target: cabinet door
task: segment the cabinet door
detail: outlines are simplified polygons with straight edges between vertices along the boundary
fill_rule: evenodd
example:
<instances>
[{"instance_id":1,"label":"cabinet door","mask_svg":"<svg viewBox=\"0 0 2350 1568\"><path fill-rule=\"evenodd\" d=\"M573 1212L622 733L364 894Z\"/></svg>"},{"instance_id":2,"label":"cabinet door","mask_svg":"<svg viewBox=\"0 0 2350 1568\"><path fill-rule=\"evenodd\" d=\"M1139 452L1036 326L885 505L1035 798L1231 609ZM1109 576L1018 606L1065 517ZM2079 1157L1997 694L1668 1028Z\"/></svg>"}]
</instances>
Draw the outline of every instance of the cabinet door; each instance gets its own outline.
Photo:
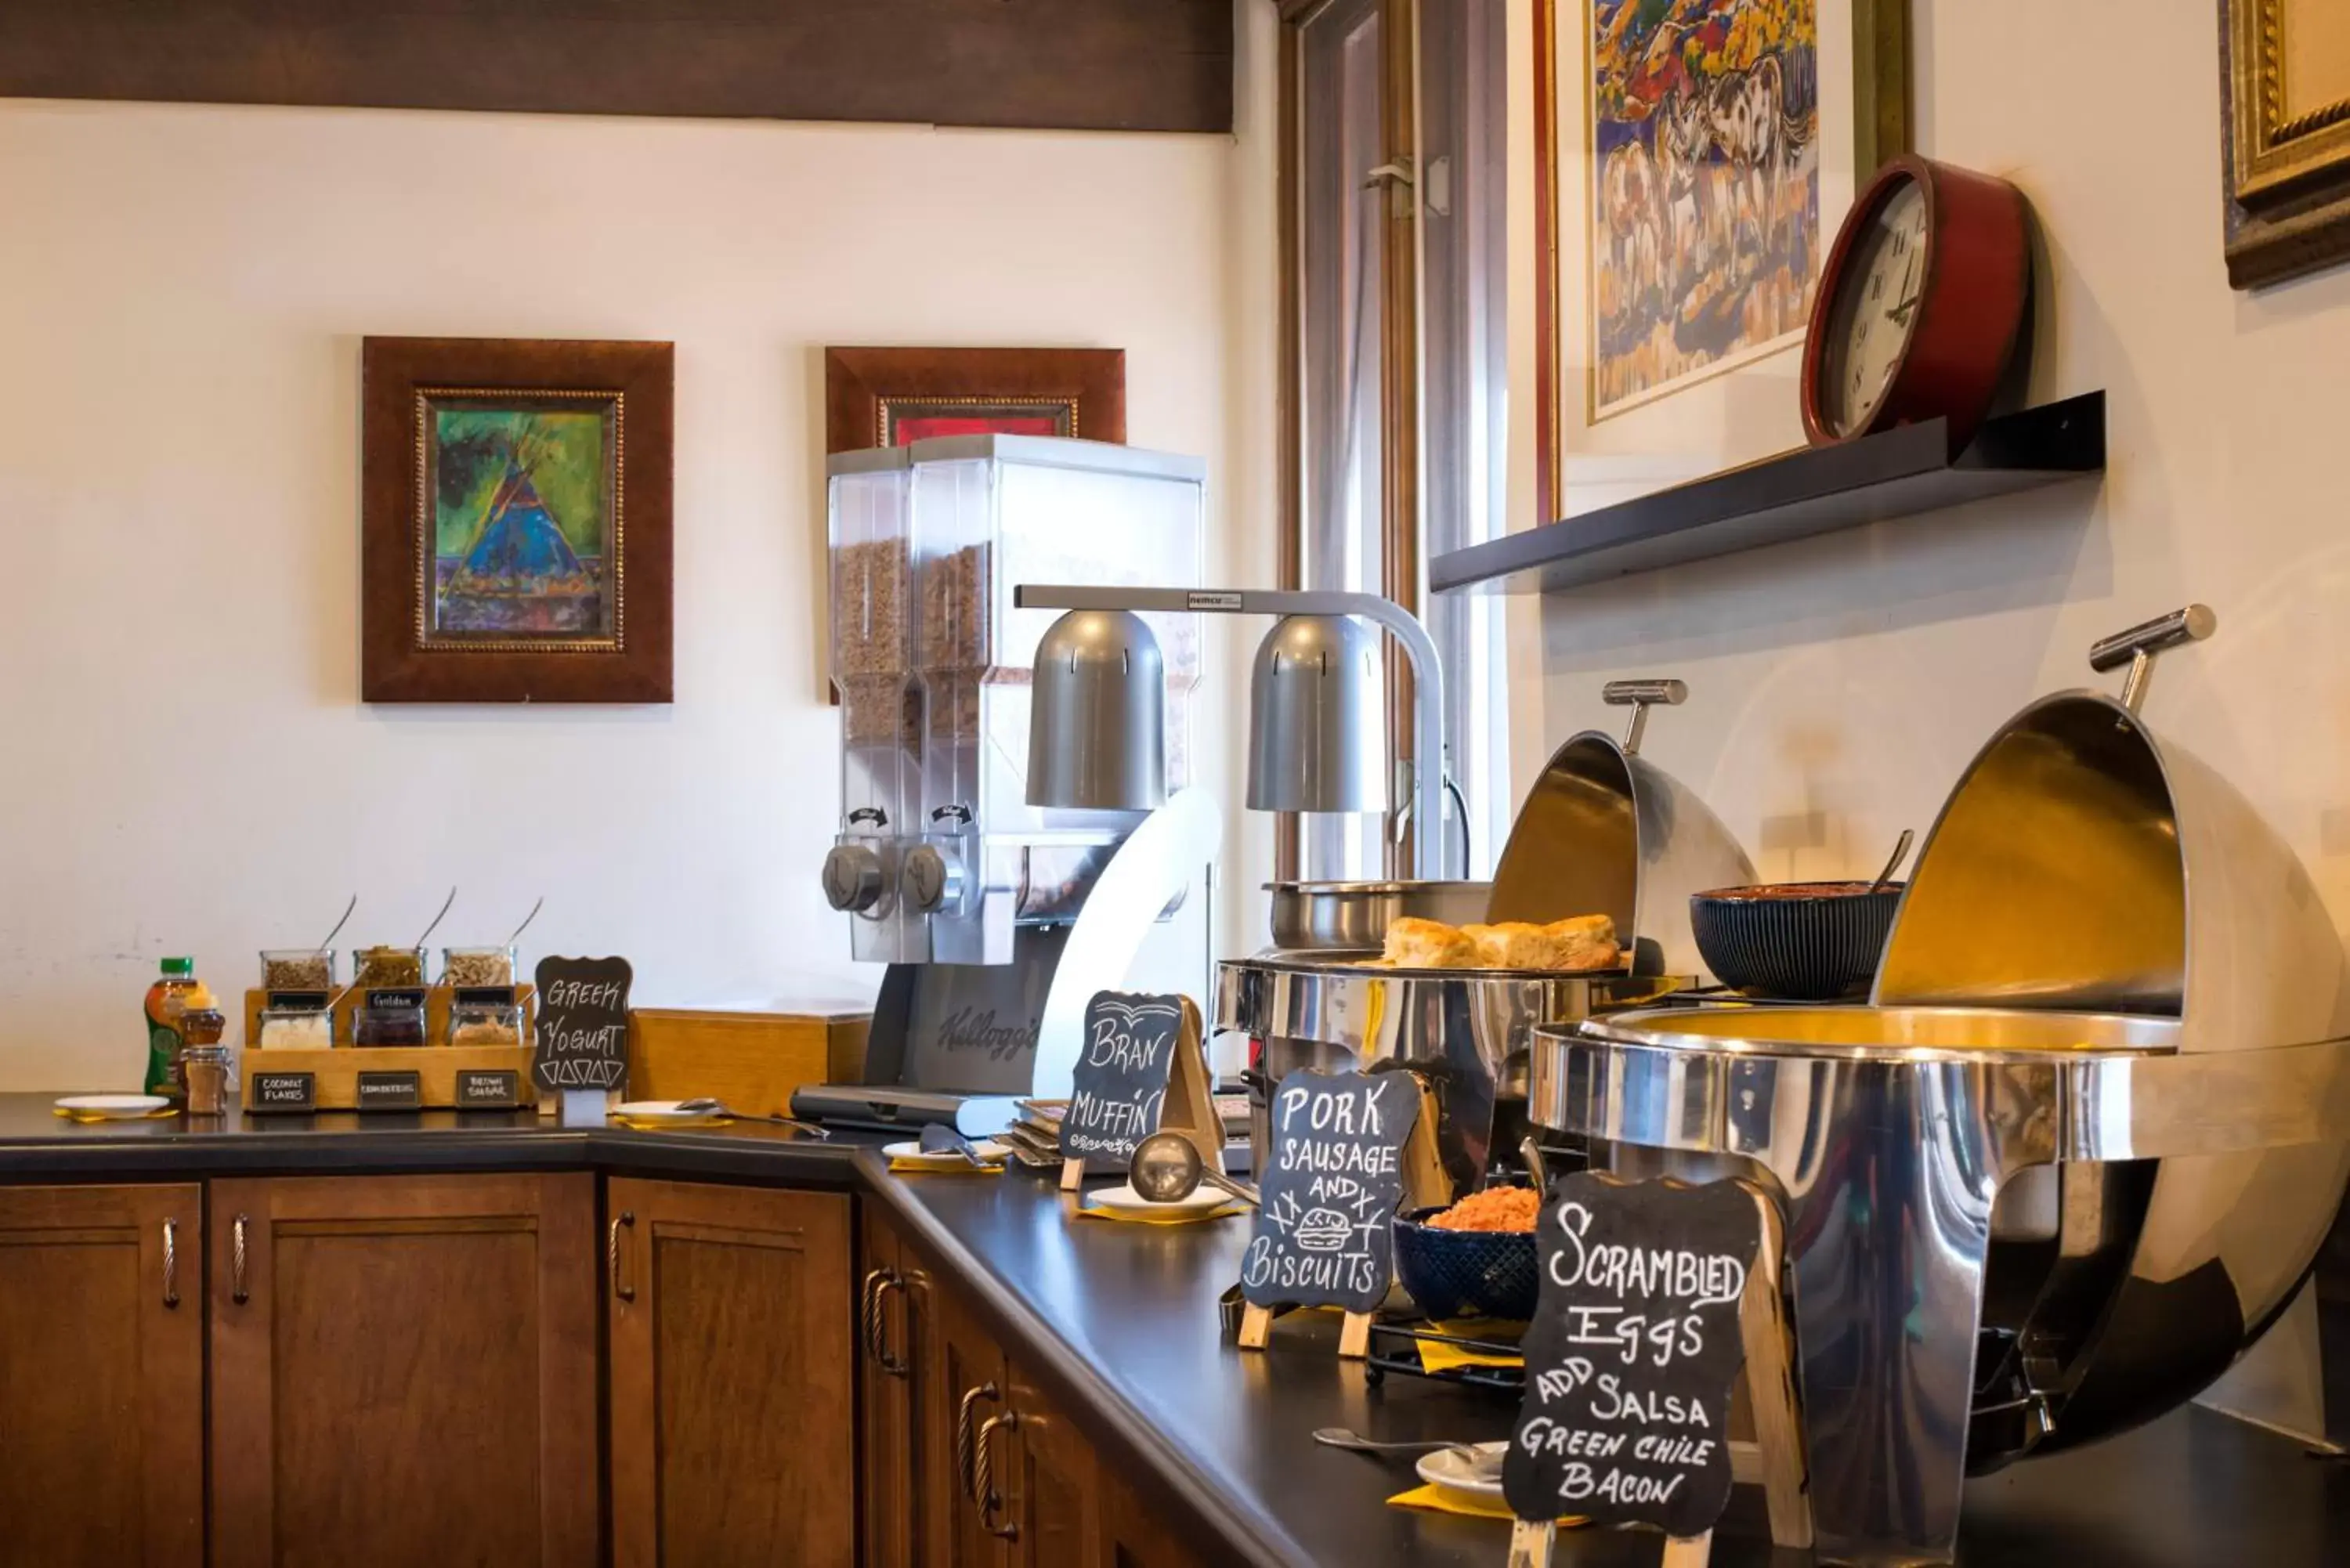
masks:
<instances>
[{"instance_id":1,"label":"cabinet door","mask_svg":"<svg viewBox=\"0 0 2350 1568\"><path fill-rule=\"evenodd\" d=\"M720 1568L737 1563L791 1563L805 1568L852 1568L856 1552L853 1314L847 1197L613 1178L606 1187L613 1560L621 1568L666 1563Z\"/></svg>"},{"instance_id":2,"label":"cabinet door","mask_svg":"<svg viewBox=\"0 0 2350 1568\"><path fill-rule=\"evenodd\" d=\"M925 1550L925 1503L920 1479L926 1468L940 1462L924 1449L921 1417L931 1377L932 1277L887 1222L868 1207L862 1220L858 1306L863 1540L866 1568L916 1568L931 1561Z\"/></svg>"},{"instance_id":3,"label":"cabinet door","mask_svg":"<svg viewBox=\"0 0 2350 1568\"><path fill-rule=\"evenodd\" d=\"M592 1565L598 1554L594 1179L584 1174L224 1180L210 1184L213 1568L241 1568L349 1562Z\"/></svg>"},{"instance_id":4,"label":"cabinet door","mask_svg":"<svg viewBox=\"0 0 2350 1568\"><path fill-rule=\"evenodd\" d=\"M1201 1560L1105 1465L1097 1467L1104 1541L1101 1568L1202 1568Z\"/></svg>"},{"instance_id":5,"label":"cabinet door","mask_svg":"<svg viewBox=\"0 0 2350 1568\"><path fill-rule=\"evenodd\" d=\"M122 1563L194 1568L203 1563L203 1370L200 1189L185 1185L0 1189L0 1563L60 1568L107 1568Z\"/></svg>"},{"instance_id":6,"label":"cabinet door","mask_svg":"<svg viewBox=\"0 0 2350 1568\"><path fill-rule=\"evenodd\" d=\"M998 1430L991 1437L990 1490L996 1500L983 1509L974 1495L980 1436L988 1420L1006 1414L1007 1371L1002 1352L950 1291L939 1290L929 1299L934 1332L928 1345L929 1386L923 1392L918 1478L927 1568L1009 1568L1006 1532L1014 1528L1003 1511L1003 1460L1009 1435Z\"/></svg>"},{"instance_id":7,"label":"cabinet door","mask_svg":"<svg viewBox=\"0 0 2350 1568\"><path fill-rule=\"evenodd\" d=\"M1013 1407L1017 1415L1005 1511L1018 1526L1012 1546L1014 1568L1103 1568L1104 1524L1099 1507L1095 1459L1088 1441L1018 1365L1012 1366Z\"/></svg>"}]
</instances>

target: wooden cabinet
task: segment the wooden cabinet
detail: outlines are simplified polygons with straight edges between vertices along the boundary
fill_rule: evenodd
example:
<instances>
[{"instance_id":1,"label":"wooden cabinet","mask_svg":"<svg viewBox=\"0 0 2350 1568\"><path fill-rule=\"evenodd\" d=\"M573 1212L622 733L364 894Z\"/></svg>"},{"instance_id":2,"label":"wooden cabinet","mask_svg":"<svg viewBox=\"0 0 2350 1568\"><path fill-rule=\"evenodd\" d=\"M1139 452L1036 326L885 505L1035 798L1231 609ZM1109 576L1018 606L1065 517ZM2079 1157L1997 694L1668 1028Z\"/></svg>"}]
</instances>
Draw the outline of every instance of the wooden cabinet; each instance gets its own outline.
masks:
<instances>
[{"instance_id":1,"label":"wooden cabinet","mask_svg":"<svg viewBox=\"0 0 2350 1568\"><path fill-rule=\"evenodd\" d=\"M861 1219L858 1304L862 1563L868 1568L920 1568L933 1561L925 1527L932 1505L920 1480L935 1461L923 1420L933 1380L934 1281L917 1255L870 1207Z\"/></svg>"},{"instance_id":2,"label":"wooden cabinet","mask_svg":"<svg viewBox=\"0 0 2350 1568\"><path fill-rule=\"evenodd\" d=\"M983 1476L980 1469L979 1443L992 1444L991 1456L1001 1454L1009 1377L1004 1355L952 1290L940 1289L931 1297L934 1331L929 1349L931 1372L924 1400L917 1489L920 1495L929 1568L1008 1568L1008 1521L1001 1516L993 1464Z\"/></svg>"},{"instance_id":3,"label":"wooden cabinet","mask_svg":"<svg viewBox=\"0 0 2350 1568\"><path fill-rule=\"evenodd\" d=\"M203 1369L201 1195L192 1185L0 1189L0 1563L81 1568L140 1563L153 1568L200 1568L203 1558Z\"/></svg>"},{"instance_id":4,"label":"wooden cabinet","mask_svg":"<svg viewBox=\"0 0 2350 1568\"><path fill-rule=\"evenodd\" d=\"M348 1562L589 1565L598 1561L594 1178L586 1174L219 1180L208 1191L213 1555L214 1568Z\"/></svg>"},{"instance_id":5,"label":"wooden cabinet","mask_svg":"<svg viewBox=\"0 0 2350 1568\"><path fill-rule=\"evenodd\" d=\"M618 1568L673 1564L792 1563L806 1568L852 1568L856 1554L849 1200L844 1196L612 1178L606 1187L612 1558Z\"/></svg>"},{"instance_id":6,"label":"wooden cabinet","mask_svg":"<svg viewBox=\"0 0 2350 1568\"><path fill-rule=\"evenodd\" d=\"M920 1351L929 1382L916 1405L912 1490L918 1501L920 1568L1199 1568L1199 1562L1098 1459L1087 1436L1020 1363L1007 1356L953 1290L946 1289L903 1241L890 1238L899 1269L922 1287L912 1298L924 1327Z\"/></svg>"}]
</instances>

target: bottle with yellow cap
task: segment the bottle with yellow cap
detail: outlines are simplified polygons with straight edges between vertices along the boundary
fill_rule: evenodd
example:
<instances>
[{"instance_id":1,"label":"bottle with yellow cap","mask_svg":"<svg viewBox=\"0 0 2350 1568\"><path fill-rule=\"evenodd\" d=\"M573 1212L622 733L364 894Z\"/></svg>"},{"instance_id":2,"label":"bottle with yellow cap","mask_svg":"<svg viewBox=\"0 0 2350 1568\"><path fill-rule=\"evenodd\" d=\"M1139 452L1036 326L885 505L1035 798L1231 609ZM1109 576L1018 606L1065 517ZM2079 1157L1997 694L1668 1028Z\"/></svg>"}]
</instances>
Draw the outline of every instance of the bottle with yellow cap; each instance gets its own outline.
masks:
<instances>
[{"instance_id":1,"label":"bottle with yellow cap","mask_svg":"<svg viewBox=\"0 0 2350 1568\"><path fill-rule=\"evenodd\" d=\"M168 957L161 960L161 976L147 991L143 1011L148 1031L149 1054L144 1082L145 1092L184 1100L186 1090L182 1055L184 1048L183 1014L190 1009L213 1007L213 994L193 974L193 960L186 957Z\"/></svg>"}]
</instances>

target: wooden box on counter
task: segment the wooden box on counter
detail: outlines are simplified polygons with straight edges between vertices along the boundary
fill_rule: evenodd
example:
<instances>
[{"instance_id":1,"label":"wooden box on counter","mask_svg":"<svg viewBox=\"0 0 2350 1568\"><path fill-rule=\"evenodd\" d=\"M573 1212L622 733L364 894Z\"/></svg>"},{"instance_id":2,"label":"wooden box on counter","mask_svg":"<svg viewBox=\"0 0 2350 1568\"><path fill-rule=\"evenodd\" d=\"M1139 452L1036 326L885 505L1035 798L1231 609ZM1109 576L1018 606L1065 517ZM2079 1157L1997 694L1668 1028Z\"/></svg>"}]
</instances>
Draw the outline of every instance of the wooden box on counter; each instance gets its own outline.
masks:
<instances>
[{"instance_id":1,"label":"wooden box on counter","mask_svg":"<svg viewBox=\"0 0 2350 1568\"><path fill-rule=\"evenodd\" d=\"M520 1012L520 1043L509 1045L353 1046L342 1044L328 1049L258 1047L265 992L249 989L245 998L245 1049L239 1054L243 1108L254 1114L297 1114L316 1110L527 1107L535 1103L530 1045L535 1012L535 988L525 983L515 988ZM434 987L426 998L426 1040L447 1040L452 993L446 987ZM348 1041L359 992L353 989L337 1001L333 1028L338 1041ZM296 1075L307 1075L309 1095L291 1097L283 1091ZM415 1074L414 1098L408 1097L403 1075ZM369 1086L368 1103L362 1105L363 1075Z\"/></svg>"},{"instance_id":2,"label":"wooden box on counter","mask_svg":"<svg viewBox=\"0 0 2350 1568\"><path fill-rule=\"evenodd\" d=\"M636 1008L632 1013L629 1058L629 1099L676 1099L710 1096L746 1114L771 1114L786 1111L793 1092L805 1084L857 1081L862 1076L870 1005L822 999L793 998L775 1002L706 1008Z\"/></svg>"}]
</instances>

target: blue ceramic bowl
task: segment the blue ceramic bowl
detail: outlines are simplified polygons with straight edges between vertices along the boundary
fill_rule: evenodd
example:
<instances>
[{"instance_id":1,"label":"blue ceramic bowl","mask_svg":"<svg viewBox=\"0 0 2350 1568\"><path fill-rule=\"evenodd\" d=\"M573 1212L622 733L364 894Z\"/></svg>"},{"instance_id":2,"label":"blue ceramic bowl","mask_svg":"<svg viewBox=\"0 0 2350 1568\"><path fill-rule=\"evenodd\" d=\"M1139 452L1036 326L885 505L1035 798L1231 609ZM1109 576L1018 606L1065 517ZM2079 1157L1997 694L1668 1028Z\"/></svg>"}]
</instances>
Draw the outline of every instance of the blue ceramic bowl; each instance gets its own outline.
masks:
<instances>
[{"instance_id":1,"label":"blue ceramic bowl","mask_svg":"<svg viewBox=\"0 0 2350 1568\"><path fill-rule=\"evenodd\" d=\"M1423 1312L1431 1318L1451 1317L1467 1307L1501 1319L1527 1320L1533 1316L1538 1296L1538 1269L1534 1234L1529 1231L1480 1231L1435 1229L1423 1222L1442 1210L1430 1207L1398 1218L1394 1224L1394 1255L1399 1279Z\"/></svg>"},{"instance_id":2,"label":"blue ceramic bowl","mask_svg":"<svg viewBox=\"0 0 2350 1568\"><path fill-rule=\"evenodd\" d=\"M1692 933L1710 971L1724 985L1773 998L1800 1001L1826 1001L1865 992L1872 982L1905 886L1897 882L1873 892L1866 882L1798 883L1722 889L1691 897Z\"/></svg>"}]
</instances>

